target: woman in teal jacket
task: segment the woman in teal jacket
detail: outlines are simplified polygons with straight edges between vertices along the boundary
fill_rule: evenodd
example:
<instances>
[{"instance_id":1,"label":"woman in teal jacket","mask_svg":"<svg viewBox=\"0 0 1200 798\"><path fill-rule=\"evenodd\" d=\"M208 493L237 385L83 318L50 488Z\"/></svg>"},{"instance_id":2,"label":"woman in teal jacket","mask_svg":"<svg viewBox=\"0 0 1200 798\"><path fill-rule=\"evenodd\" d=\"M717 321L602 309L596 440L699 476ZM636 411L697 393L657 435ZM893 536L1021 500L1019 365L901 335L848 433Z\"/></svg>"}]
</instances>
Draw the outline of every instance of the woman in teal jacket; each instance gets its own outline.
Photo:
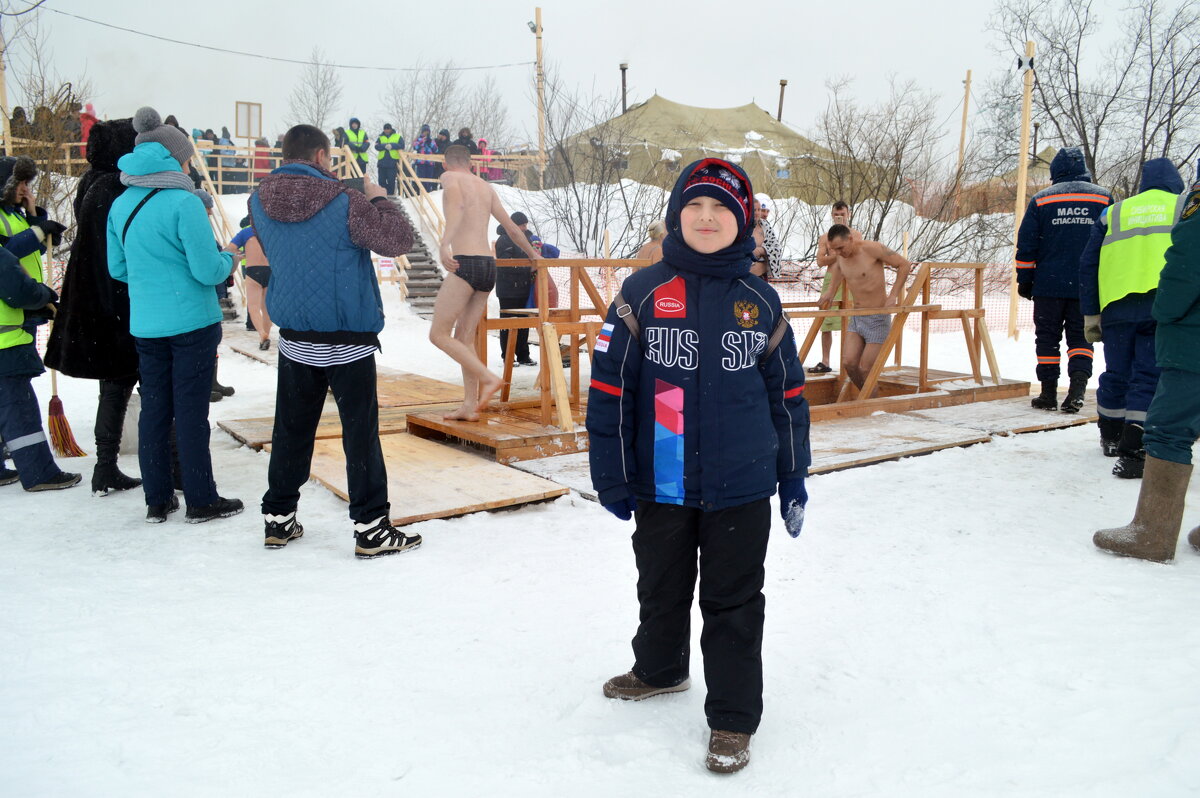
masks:
<instances>
[{"instance_id":1,"label":"woman in teal jacket","mask_svg":"<svg viewBox=\"0 0 1200 798\"><path fill-rule=\"evenodd\" d=\"M170 425L175 424L188 522L196 523L241 512L242 502L218 496L213 478L209 445L208 409L222 314L213 287L227 279L232 269L232 256L217 247L201 199L195 194L186 168L193 151L191 140L176 128L163 124L153 108L140 108L133 120L138 134L134 151L120 158L121 180L128 188L112 205L107 226L109 270L113 278L129 284L130 327L138 352L143 405L139 422L139 458L150 523L163 522L179 505L172 486L169 439Z\"/></svg>"}]
</instances>

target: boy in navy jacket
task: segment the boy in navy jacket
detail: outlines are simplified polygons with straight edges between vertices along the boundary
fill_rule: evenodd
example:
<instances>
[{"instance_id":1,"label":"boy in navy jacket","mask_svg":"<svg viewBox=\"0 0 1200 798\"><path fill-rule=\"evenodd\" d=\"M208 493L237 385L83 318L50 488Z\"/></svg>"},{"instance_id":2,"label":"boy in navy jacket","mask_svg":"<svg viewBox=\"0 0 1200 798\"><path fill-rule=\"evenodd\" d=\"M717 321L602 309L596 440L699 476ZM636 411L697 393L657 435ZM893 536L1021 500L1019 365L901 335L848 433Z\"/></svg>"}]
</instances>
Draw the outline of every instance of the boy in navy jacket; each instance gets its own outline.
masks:
<instances>
[{"instance_id":1,"label":"boy in navy jacket","mask_svg":"<svg viewBox=\"0 0 1200 798\"><path fill-rule=\"evenodd\" d=\"M804 377L791 330L774 289L751 274L753 193L746 175L736 166L711 157L692 164L682 172L669 201L662 261L629 276L610 310L596 347L587 415L592 478L601 503L623 521L637 515L633 543L639 575L640 626L633 641L634 669L605 683L605 696L634 701L689 688L690 609L699 563L705 678L709 691L705 707L711 734L707 764L711 771L734 772L747 764L749 740L761 720L764 561L770 525L769 497L779 489L785 526L793 536L800 534L807 496L803 485L810 459Z\"/></svg>"}]
</instances>

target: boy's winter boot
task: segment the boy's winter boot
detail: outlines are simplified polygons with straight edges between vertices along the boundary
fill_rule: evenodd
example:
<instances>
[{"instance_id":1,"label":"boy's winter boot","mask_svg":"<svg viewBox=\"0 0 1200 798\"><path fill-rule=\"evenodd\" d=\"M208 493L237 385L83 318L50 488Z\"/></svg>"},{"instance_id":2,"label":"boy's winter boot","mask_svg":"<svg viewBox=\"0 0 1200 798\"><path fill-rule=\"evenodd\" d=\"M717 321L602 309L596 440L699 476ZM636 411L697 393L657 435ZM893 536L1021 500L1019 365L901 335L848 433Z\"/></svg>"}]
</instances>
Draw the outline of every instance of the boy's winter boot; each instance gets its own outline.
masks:
<instances>
[{"instance_id":1,"label":"boy's winter boot","mask_svg":"<svg viewBox=\"0 0 1200 798\"><path fill-rule=\"evenodd\" d=\"M422 542L421 536L416 534L408 535L392 526L386 514L371 522L355 523L356 558L367 559L403 552L419 547Z\"/></svg>"},{"instance_id":2,"label":"boy's winter boot","mask_svg":"<svg viewBox=\"0 0 1200 798\"><path fill-rule=\"evenodd\" d=\"M283 548L289 542L303 536L303 527L296 519L296 513L294 512L282 515L264 514L265 532L265 547L270 548Z\"/></svg>"},{"instance_id":3,"label":"boy's winter boot","mask_svg":"<svg viewBox=\"0 0 1200 798\"><path fill-rule=\"evenodd\" d=\"M1145 461L1145 474L1133 520L1125 527L1101 530L1095 533L1093 540L1096 546L1114 554L1165 563L1173 560L1182 522L1185 497L1193 466L1147 457Z\"/></svg>"},{"instance_id":4,"label":"boy's winter boot","mask_svg":"<svg viewBox=\"0 0 1200 798\"><path fill-rule=\"evenodd\" d=\"M1117 457L1124 424L1123 420L1107 418L1100 416L1097 422L1100 433L1102 451L1106 457Z\"/></svg>"},{"instance_id":5,"label":"boy's winter boot","mask_svg":"<svg viewBox=\"0 0 1200 798\"><path fill-rule=\"evenodd\" d=\"M60 471L57 475L29 488L24 488L28 492L37 492L66 489L72 487L80 482L82 478L80 474Z\"/></svg>"},{"instance_id":6,"label":"boy's winter boot","mask_svg":"<svg viewBox=\"0 0 1200 798\"><path fill-rule=\"evenodd\" d=\"M1033 408L1048 410L1058 410L1057 387L1057 381L1041 381L1041 394L1031 400L1031 404Z\"/></svg>"},{"instance_id":7,"label":"boy's winter boot","mask_svg":"<svg viewBox=\"0 0 1200 798\"><path fill-rule=\"evenodd\" d=\"M192 524L201 523L216 519L228 517L238 514L243 511L243 502L238 499L230 499L218 496L217 500L210 505L199 507L188 507L185 513L185 522Z\"/></svg>"},{"instance_id":8,"label":"boy's winter boot","mask_svg":"<svg viewBox=\"0 0 1200 798\"><path fill-rule=\"evenodd\" d=\"M706 765L707 769L713 772L727 774L737 772L746 767L749 761L749 747L751 735L742 733L712 729L710 736Z\"/></svg>"},{"instance_id":9,"label":"boy's winter boot","mask_svg":"<svg viewBox=\"0 0 1200 798\"><path fill-rule=\"evenodd\" d=\"M1070 373L1070 382L1068 392L1061 405L1061 411L1069 413L1076 413L1083 407L1085 394L1089 375L1079 371Z\"/></svg>"},{"instance_id":10,"label":"boy's winter boot","mask_svg":"<svg viewBox=\"0 0 1200 798\"><path fill-rule=\"evenodd\" d=\"M645 683L631 671L624 674L611 678L603 685L603 693L607 698L631 701L638 701L662 694L686 691L690 686L690 678L686 678L677 685L666 687L655 687Z\"/></svg>"},{"instance_id":11,"label":"boy's winter boot","mask_svg":"<svg viewBox=\"0 0 1200 798\"><path fill-rule=\"evenodd\" d=\"M102 380L95 429L97 462L93 472L91 487L94 496L107 496L110 492L127 490L140 486L143 480L126 476L119 470L117 463L125 414L132 388Z\"/></svg>"},{"instance_id":12,"label":"boy's winter boot","mask_svg":"<svg viewBox=\"0 0 1200 798\"><path fill-rule=\"evenodd\" d=\"M19 473L15 470L3 466L3 461L0 461L0 486L3 486L15 483L19 481Z\"/></svg>"},{"instance_id":13,"label":"boy's winter boot","mask_svg":"<svg viewBox=\"0 0 1200 798\"><path fill-rule=\"evenodd\" d=\"M1145 452L1142 446L1143 432L1142 425L1131 422L1126 422L1123 427L1118 450L1118 460L1112 471L1113 475L1127 479L1140 479L1143 475Z\"/></svg>"}]
</instances>

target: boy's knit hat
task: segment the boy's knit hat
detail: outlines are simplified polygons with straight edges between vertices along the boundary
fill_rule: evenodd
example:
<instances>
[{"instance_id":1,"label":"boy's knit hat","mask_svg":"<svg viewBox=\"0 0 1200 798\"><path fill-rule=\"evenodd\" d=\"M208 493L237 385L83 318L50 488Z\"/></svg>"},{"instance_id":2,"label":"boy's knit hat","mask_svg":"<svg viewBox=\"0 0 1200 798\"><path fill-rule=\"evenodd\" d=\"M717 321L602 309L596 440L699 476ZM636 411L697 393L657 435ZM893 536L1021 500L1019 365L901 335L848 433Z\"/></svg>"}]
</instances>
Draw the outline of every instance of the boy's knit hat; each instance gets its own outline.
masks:
<instances>
[{"instance_id":1,"label":"boy's knit hat","mask_svg":"<svg viewBox=\"0 0 1200 798\"><path fill-rule=\"evenodd\" d=\"M701 196L712 197L728 207L737 219L739 238L745 231L752 216L752 201L748 191L748 186L721 161L717 159L705 159L698 168L693 171L686 183L681 197L683 207L694 198Z\"/></svg>"},{"instance_id":2,"label":"boy's knit hat","mask_svg":"<svg viewBox=\"0 0 1200 798\"><path fill-rule=\"evenodd\" d=\"M135 140L135 144L154 142L162 144L173 158L183 166L189 161L194 151L192 141L183 131L175 127L163 124L161 117L155 109L147 106L138 109L133 118L133 126L138 134Z\"/></svg>"}]
</instances>

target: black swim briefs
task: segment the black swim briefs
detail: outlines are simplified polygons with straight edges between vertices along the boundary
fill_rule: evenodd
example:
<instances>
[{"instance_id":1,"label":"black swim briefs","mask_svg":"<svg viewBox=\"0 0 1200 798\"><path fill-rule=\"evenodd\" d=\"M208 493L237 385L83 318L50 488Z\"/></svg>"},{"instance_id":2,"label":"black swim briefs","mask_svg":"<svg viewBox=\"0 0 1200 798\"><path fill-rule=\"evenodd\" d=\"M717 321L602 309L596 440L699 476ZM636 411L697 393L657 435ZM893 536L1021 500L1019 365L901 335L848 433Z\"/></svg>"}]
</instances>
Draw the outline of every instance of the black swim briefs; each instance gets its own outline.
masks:
<instances>
[{"instance_id":1,"label":"black swim briefs","mask_svg":"<svg viewBox=\"0 0 1200 798\"><path fill-rule=\"evenodd\" d=\"M495 258L488 256L454 256L459 265L458 270L454 273L465 281L476 291L489 292L493 290L496 282L496 271Z\"/></svg>"},{"instance_id":2,"label":"black swim briefs","mask_svg":"<svg viewBox=\"0 0 1200 798\"><path fill-rule=\"evenodd\" d=\"M268 288L271 271L270 266L243 266L243 276L252 280L259 284L264 288Z\"/></svg>"}]
</instances>

